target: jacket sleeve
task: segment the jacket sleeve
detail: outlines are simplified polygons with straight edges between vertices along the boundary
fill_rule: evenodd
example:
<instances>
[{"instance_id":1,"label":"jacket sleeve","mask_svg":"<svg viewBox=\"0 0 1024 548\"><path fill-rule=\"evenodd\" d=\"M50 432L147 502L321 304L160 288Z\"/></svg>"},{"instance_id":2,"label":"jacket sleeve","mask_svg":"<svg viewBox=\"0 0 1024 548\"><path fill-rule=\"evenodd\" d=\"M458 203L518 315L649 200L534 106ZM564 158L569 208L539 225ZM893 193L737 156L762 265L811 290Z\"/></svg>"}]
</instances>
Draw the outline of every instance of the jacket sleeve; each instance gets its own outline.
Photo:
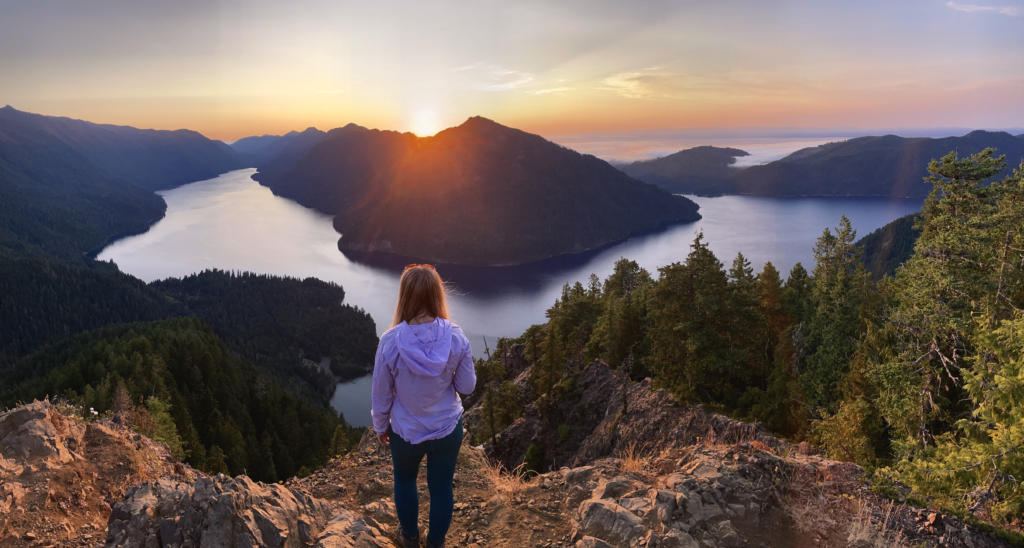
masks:
<instances>
[{"instance_id":1,"label":"jacket sleeve","mask_svg":"<svg viewBox=\"0 0 1024 548\"><path fill-rule=\"evenodd\" d=\"M472 393L475 388L476 380L475 367L471 348L468 339L463 338L464 346L463 353L457 364L453 381L456 391L461 394L466 395Z\"/></svg>"},{"instance_id":2,"label":"jacket sleeve","mask_svg":"<svg viewBox=\"0 0 1024 548\"><path fill-rule=\"evenodd\" d=\"M375 358L373 373L371 396L371 414L374 430L378 433L384 433L388 431L390 420L390 414L394 399L394 379L391 369L384 359L384 340L378 346Z\"/></svg>"}]
</instances>

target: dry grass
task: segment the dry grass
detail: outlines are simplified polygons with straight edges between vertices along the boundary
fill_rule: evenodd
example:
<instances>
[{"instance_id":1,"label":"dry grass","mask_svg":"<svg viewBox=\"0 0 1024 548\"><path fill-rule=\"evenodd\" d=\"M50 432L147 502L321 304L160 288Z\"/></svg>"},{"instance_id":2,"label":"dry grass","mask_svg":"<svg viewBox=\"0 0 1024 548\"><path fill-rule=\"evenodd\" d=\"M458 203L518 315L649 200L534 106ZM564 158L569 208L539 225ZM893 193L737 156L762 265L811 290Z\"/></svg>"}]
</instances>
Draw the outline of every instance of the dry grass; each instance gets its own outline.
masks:
<instances>
[{"instance_id":1,"label":"dry grass","mask_svg":"<svg viewBox=\"0 0 1024 548\"><path fill-rule=\"evenodd\" d=\"M488 481L494 488L498 495L507 500L526 490L531 483L524 463L519 465L510 471L505 468L501 463L488 463L484 468L484 474Z\"/></svg>"},{"instance_id":2,"label":"dry grass","mask_svg":"<svg viewBox=\"0 0 1024 548\"><path fill-rule=\"evenodd\" d=\"M902 531L895 531L889 528L894 511L894 505L891 501L887 506L880 523L871 511L870 505L861 499L855 518L851 522L847 539L850 545L861 547L881 548L892 547L901 548L907 546Z\"/></svg>"},{"instance_id":3,"label":"dry grass","mask_svg":"<svg viewBox=\"0 0 1024 548\"><path fill-rule=\"evenodd\" d=\"M621 463L621 467L623 471L641 475L648 473L651 458L640 450L637 442L631 442L624 450L620 451L619 456Z\"/></svg>"}]
</instances>

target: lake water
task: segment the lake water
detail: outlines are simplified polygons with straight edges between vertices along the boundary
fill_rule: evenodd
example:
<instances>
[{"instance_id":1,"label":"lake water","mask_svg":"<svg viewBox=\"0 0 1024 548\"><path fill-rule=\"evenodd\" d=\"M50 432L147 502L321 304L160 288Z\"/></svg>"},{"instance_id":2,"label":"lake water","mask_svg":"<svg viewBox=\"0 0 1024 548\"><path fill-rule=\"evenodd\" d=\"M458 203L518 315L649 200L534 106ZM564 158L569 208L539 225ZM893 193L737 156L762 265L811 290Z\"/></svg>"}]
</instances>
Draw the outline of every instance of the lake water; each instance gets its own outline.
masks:
<instances>
[{"instance_id":1,"label":"lake water","mask_svg":"<svg viewBox=\"0 0 1024 548\"><path fill-rule=\"evenodd\" d=\"M560 295L563 284L586 280L591 273L606 277L619 257L631 258L656 275L657 267L685 259L695 235L701 231L718 258L728 266L738 251L744 253L757 271L769 260L785 275L798 260L811 270L813 243L826 227L835 225L844 212L861 235L920 208L920 202L908 200L825 198L780 199L728 196L710 198L692 197L701 207L702 220L622 242L598 251L518 267L496 268L438 267L440 274L454 283L449 311L470 337L477 355L482 354L484 339L491 347L499 336L517 336L530 325L544 321L544 312ZM365 309L376 321L379 334L389 325L395 302L398 276L405 261L348 257L339 251L331 217L276 196L250 178L255 169L242 169L160 193L167 203L167 214L145 233L115 241L101 252L97 259L114 261L121 270L147 281L182 276L210 268L327 279L343 285L347 302ZM354 425L368 425L369 383L365 378L339 385L332 403Z\"/></svg>"}]
</instances>

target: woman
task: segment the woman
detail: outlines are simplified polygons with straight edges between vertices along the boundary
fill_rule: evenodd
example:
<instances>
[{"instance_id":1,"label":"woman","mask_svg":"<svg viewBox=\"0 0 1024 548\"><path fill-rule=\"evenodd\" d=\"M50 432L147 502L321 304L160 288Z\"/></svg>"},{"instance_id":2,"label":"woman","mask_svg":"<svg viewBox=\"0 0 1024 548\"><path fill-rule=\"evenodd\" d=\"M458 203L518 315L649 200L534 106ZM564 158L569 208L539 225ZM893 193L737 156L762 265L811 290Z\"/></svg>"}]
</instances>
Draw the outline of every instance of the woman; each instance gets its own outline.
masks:
<instances>
[{"instance_id":1,"label":"woman","mask_svg":"<svg viewBox=\"0 0 1024 548\"><path fill-rule=\"evenodd\" d=\"M371 407L374 428L382 445L390 446L394 470L394 494L396 510L405 546L419 546L417 479L420 462L425 454L427 459L427 479L430 495L429 528L426 547L442 547L451 522L453 507L453 476L463 434L461 398L455 393L468 394L474 389L476 380L470 345L462 330L448 319L443 281L431 265L410 265L404 270L399 283L399 296L391 328L381 336L374 365Z\"/></svg>"}]
</instances>

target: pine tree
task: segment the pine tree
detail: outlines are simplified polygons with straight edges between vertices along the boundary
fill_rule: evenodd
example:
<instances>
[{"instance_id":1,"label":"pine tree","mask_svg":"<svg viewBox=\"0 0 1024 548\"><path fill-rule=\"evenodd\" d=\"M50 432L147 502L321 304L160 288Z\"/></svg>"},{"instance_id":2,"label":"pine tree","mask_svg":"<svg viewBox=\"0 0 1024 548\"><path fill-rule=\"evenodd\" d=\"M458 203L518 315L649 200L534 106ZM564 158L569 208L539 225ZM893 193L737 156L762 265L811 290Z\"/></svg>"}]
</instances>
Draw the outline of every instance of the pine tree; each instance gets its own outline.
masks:
<instances>
[{"instance_id":1,"label":"pine tree","mask_svg":"<svg viewBox=\"0 0 1024 548\"><path fill-rule=\"evenodd\" d=\"M855 349L862 331L861 308L870 285L870 279L861 260L859 250L853 245L856 235L848 218L844 215L833 233L827 227L817 241L814 251L816 262L812 284L811 299L814 307L809 319L806 338L807 355L805 368L801 373L801 384L811 405L832 410L840 398L841 383L849 367L849 360Z\"/></svg>"},{"instance_id":2,"label":"pine tree","mask_svg":"<svg viewBox=\"0 0 1024 548\"><path fill-rule=\"evenodd\" d=\"M1004 169L1003 158L994 156L991 148L967 158L959 158L954 152L928 165L933 190L926 201L920 220L921 235L916 243L914 255L898 270L893 283L895 303L889 312L887 322L897 350L873 369L872 374L879 387L879 406L888 423L895 429L905 456L929 446L935 435L951 428L955 417L968 411L963 402L962 357L973 352L974 312L997 318L1006 314L991 314L1004 308L1001 297L996 301L993 296L1007 293L997 287L1006 277L1000 277L1006 232L1003 227L1012 223L1013 212L998 213L998 194L1014 188L1010 183L985 186L984 181Z\"/></svg>"}]
</instances>

